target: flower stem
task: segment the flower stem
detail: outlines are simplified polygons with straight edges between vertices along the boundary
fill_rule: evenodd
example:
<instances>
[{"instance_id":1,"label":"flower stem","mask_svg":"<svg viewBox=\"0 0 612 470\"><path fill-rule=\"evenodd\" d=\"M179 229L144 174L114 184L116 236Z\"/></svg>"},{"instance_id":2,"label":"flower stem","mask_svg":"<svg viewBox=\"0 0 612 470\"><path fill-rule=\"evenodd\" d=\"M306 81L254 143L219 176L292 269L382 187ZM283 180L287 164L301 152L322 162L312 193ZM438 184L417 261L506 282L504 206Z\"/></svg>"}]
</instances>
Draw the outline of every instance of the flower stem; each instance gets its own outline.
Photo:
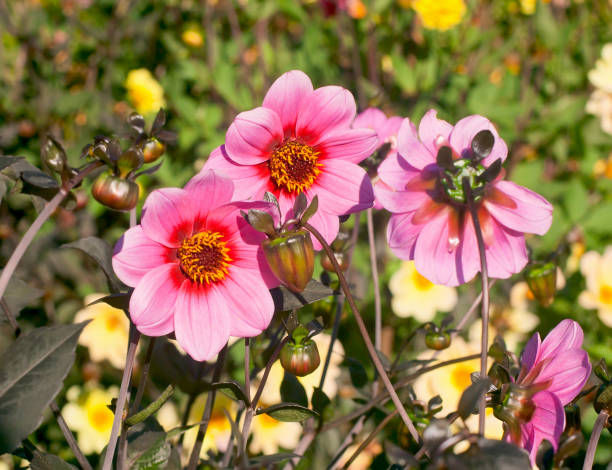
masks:
<instances>
[{"instance_id":1,"label":"flower stem","mask_svg":"<svg viewBox=\"0 0 612 470\"><path fill-rule=\"evenodd\" d=\"M140 377L135 399L131 407L130 416L138 413L139 409L144 393L146 386L151 361L156 339L155 337L151 337L149 340L148 346L142 366L142 371Z\"/></svg>"},{"instance_id":2,"label":"flower stem","mask_svg":"<svg viewBox=\"0 0 612 470\"><path fill-rule=\"evenodd\" d=\"M124 411L127 399L129 385L133 369L137 349L141 334L132 323L130 326L129 343L127 352L126 363L123 374L116 406L111 433L104 460L102 470L111 470L114 455L118 439L124 416Z\"/></svg>"},{"instance_id":3,"label":"flower stem","mask_svg":"<svg viewBox=\"0 0 612 470\"><path fill-rule=\"evenodd\" d=\"M593 465L596 450L601 433L603 429L607 422L609 415L604 409L598 415L593 428L588 444L584 462L583 466L583 470L591 470Z\"/></svg>"},{"instance_id":4,"label":"flower stem","mask_svg":"<svg viewBox=\"0 0 612 470\"><path fill-rule=\"evenodd\" d=\"M46 204L22 238L11 255L0 275L0 298L2 298L13 274L25 252L42 226L58 207L73 187L82 181L91 172L103 164L97 161L90 164L63 185L55 196L50 200Z\"/></svg>"},{"instance_id":5,"label":"flower stem","mask_svg":"<svg viewBox=\"0 0 612 470\"><path fill-rule=\"evenodd\" d=\"M245 384L245 395L250 403L250 338L246 337L244 340L245 347L244 362Z\"/></svg>"},{"instance_id":6,"label":"flower stem","mask_svg":"<svg viewBox=\"0 0 612 470\"><path fill-rule=\"evenodd\" d=\"M474 202L472 191L469 182L465 177L462 183L465 192L469 210L472 218L476 236L480 258L482 295L481 308L482 323L481 338L480 371L480 377L484 378L487 374L488 332L489 324L489 300L488 277L488 271L486 257L486 248L478 215ZM484 436L485 431L486 405L484 394L479 403L479 434Z\"/></svg>"},{"instance_id":7,"label":"flower stem","mask_svg":"<svg viewBox=\"0 0 612 470\"><path fill-rule=\"evenodd\" d=\"M366 213L370 260L372 279L374 286L375 316L375 328L374 343L375 347L379 352L381 349L381 340L382 322L381 301L380 294L379 277L376 253L376 249L372 209L370 207ZM374 394L376 394L378 390L378 381L376 381L373 386Z\"/></svg>"},{"instance_id":8,"label":"flower stem","mask_svg":"<svg viewBox=\"0 0 612 470\"><path fill-rule=\"evenodd\" d=\"M73 435L62 416L58 406L54 399L49 405L68 444L73 453L83 470L93 470L89 462L80 449Z\"/></svg>"},{"instance_id":9,"label":"flower stem","mask_svg":"<svg viewBox=\"0 0 612 470\"><path fill-rule=\"evenodd\" d=\"M195 470L197 467L199 462L201 449L212 413L217 390L213 389L208 392L207 399L195 442L188 462L187 470ZM227 349L227 345L219 352L213 374L212 381L214 383L218 382L223 368Z\"/></svg>"},{"instance_id":10,"label":"flower stem","mask_svg":"<svg viewBox=\"0 0 612 470\"><path fill-rule=\"evenodd\" d=\"M406 411L387 375L370 338L368 334L367 329L355 302L343 273L338 264L331 248L320 233L313 227L309 224L305 224L305 228L310 231L324 248L337 273L340 283L354 315L369 354L380 377L392 400L409 431L412 437L416 442L420 442L420 438L418 433Z\"/></svg>"}]
</instances>

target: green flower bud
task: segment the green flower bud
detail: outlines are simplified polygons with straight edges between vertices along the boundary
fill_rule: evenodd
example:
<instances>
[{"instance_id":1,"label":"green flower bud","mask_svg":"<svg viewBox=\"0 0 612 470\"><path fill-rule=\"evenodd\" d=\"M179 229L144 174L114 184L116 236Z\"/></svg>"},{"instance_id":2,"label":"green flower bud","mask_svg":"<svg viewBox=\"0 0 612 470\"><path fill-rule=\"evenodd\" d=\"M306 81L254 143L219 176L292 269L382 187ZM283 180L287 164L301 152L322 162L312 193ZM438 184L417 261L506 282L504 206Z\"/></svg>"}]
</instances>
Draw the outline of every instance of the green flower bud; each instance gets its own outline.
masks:
<instances>
[{"instance_id":1,"label":"green flower bud","mask_svg":"<svg viewBox=\"0 0 612 470\"><path fill-rule=\"evenodd\" d=\"M431 331L426 334L425 341L427 347L434 350L441 350L445 349L449 347L451 343L451 339L449 334L445 332L439 331Z\"/></svg>"},{"instance_id":2,"label":"green flower bud","mask_svg":"<svg viewBox=\"0 0 612 470\"><path fill-rule=\"evenodd\" d=\"M556 265L553 261L548 263L536 263L528 267L525 274L525 278L528 285L536 300L544 306L548 306L552 304L556 293L557 269Z\"/></svg>"},{"instance_id":3,"label":"green flower bud","mask_svg":"<svg viewBox=\"0 0 612 470\"><path fill-rule=\"evenodd\" d=\"M293 338L283 345L280 355L281 366L287 371L297 376L305 376L313 372L320 365L320 358L317 345L312 339L306 337L294 342Z\"/></svg>"},{"instance_id":4,"label":"green flower bud","mask_svg":"<svg viewBox=\"0 0 612 470\"><path fill-rule=\"evenodd\" d=\"M120 211L127 211L135 207L138 201L139 193L139 187L135 182L126 180L113 175L101 175L95 182L92 188L92 194L97 201L106 206L112 209Z\"/></svg>"},{"instance_id":5,"label":"green flower bud","mask_svg":"<svg viewBox=\"0 0 612 470\"><path fill-rule=\"evenodd\" d=\"M288 288L292 291L298 293L303 291L310 280L311 280L314 269L314 251L312 241L309 233L304 229L285 233L278 237L271 239L267 239L262 242L263 250L269 265L272 271L279 280Z\"/></svg>"},{"instance_id":6,"label":"green flower bud","mask_svg":"<svg viewBox=\"0 0 612 470\"><path fill-rule=\"evenodd\" d=\"M154 137L152 137L145 142L142 148L145 163L150 163L155 161L162 156L165 151L166 145Z\"/></svg>"}]
</instances>

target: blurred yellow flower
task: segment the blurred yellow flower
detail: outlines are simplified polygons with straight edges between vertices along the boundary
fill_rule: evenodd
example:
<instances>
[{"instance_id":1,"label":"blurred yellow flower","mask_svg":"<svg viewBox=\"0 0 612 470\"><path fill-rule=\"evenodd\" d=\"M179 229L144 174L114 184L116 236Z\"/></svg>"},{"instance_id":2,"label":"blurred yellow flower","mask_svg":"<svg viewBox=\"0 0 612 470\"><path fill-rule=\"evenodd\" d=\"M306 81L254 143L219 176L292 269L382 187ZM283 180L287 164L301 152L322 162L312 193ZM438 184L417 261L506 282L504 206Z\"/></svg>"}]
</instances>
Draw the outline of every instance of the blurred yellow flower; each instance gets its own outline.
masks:
<instances>
[{"instance_id":1,"label":"blurred yellow flower","mask_svg":"<svg viewBox=\"0 0 612 470\"><path fill-rule=\"evenodd\" d=\"M391 304L393 312L398 316L403 318L411 316L420 322L427 322L433 319L437 311L450 311L455 307L457 300L456 288L434 284L421 275L416 269L413 261L403 261L399 270L392 275L389 284L389 288L392 294L392 300Z\"/></svg>"},{"instance_id":2,"label":"blurred yellow flower","mask_svg":"<svg viewBox=\"0 0 612 470\"><path fill-rule=\"evenodd\" d=\"M535 13L537 2L537 0L520 0L520 7L521 13L522 13L526 15L531 15Z\"/></svg>"},{"instance_id":3,"label":"blurred yellow flower","mask_svg":"<svg viewBox=\"0 0 612 470\"><path fill-rule=\"evenodd\" d=\"M595 89L591 95L586 105L586 111L600 118L602 130L608 134L612 134L612 93L610 93L600 89Z\"/></svg>"},{"instance_id":4,"label":"blurred yellow flower","mask_svg":"<svg viewBox=\"0 0 612 470\"><path fill-rule=\"evenodd\" d=\"M182 34L181 38L184 44L193 48L200 48L204 43L204 38L200 31L194 28L190 28L185 30Z\"/></svg>"},{"instance_id":5,"label":"blurred yellow flower","mask_svg":"<svg viewBox=\"0 0 612 470\"><path fill-rule=\"evenodd\" d=\"M370 469L373 459L384 450L378 441L372 441L356 458L346 470L366 470ZM354 453L358 449L359 445L353 445L348 447L342 456L339 461L338 467L343 468Z\"/></svg>"},{"instance_id":6,"label":"blurred yellow flower","mask_svg":"<svg viewBox=\"0 0 612 470\"><path fill-rule=\"evenodd\" d=\"M158 422L166 432L167 432L177 427L181 424L177 408L173 401L167 401L157 412L155 416Z\"/></svg>"},{"instance_id":7,"label":"blurred yellow flower","mask_svg":"<svg viewBox=\"0 0 612 470\"><path fill-rule=\"evenodd\" d=\"M237 412L237 407L235 402L222 393L216 393L213 409L200 454L204 458L209 450L224 452L231 436L231 425L226 416L224 410L235 420ZM195 400L189 413L188 424L192 424L199 423L202 419L208 393L201 393ZM184 436L183 447L184 455L189 456L195 442L199 425L194 427L187 431Z\"/></svg>"},{"instance_id":8,"label":"blurred yellow flower","mask_svg":"<svg viewBox=\"0 0 612 470\"><path fill-rule=\"evenodd\" d=\"M586 105L586 111L597 116L601 119L601 124L603 131L612 135L612 43L608 43L602 47L601 59L596 62L595 67L588 74L589 81L596 87Z\"/></svg>"},{"instance_id":9,"label":"blurred yellow flower","mask_svg":"<svg viewBox=\"0 0 612 470\"><path fill-rule=\"evenodd\" d=\"M163 90L161 86L147 69L142 68L130 71L125 82L125 86L127 90L129 99L134 107L139 113L144 114L155 113L165 105Z\"/></svg>"},{"instance_id":10,"label":"blurred yellow flower","mask_svg":"<svg viewBox=\"0 0 612 470\"><path fill-rule=\"evenodd\" d=\"M413 385L417 398L425 402L437 395L441 397L443 401L440 416L444 416L451 412L456 411L458 403L462 393L471 383L471 373L480 371L480 363L479 359L468 360L436 369L417 378ZM451 347L441 351L437 357L440 362L479 353L480 349L479 341L471 341L467 343L462 337L457 336L452 339ZM487 408L486 419L486 437L493 439L500 439L503 433L502 422L493 416L492 409ZM466 422L469 428L473 431L477 430L478 416L472 415ZM427 351L420 355L418 359L427 359L431 358L431 352Z\"/></svg>"},{"instance_id":11,"label":"blurred yellow flower","mask_svg":"<svg viewBox=\"0 0 612 470\"><path fill-rule=\"evenodd\" d=\"M590 251L583 255L580 264L580 269L582 274L586 280L586 290L581 293L578 300L580 305L587 309L597 309L600 320L609 327L612 327L612 246L608 246L604 252L603 256L596 252Z\"/></svg>"},{"instance_id":12,"label":"blurred yellow flower","mask_svg":"<svg viewBox=\"0 0 612 470\"><path fill-rule=\"evenodd\" d=\"M464 0L413 0L412 7L417 13L426 28L444 31L456 26L461 20L465 12L466 8Z\"/></svg>"},{"instance_id":13,"label":"blurred yellow flower","mask_svg":"<svg viewBox=\"0 0 612 470\"><path fill-rule=\"evenodd\" d=\"M313 372L305 377L296 377L304 387L310 400L315 387L319 386L325 360L331 339L330 335L325 333L321 333L313 337L318 348L321 361L320 366ZM331 399L338 393L338 380L341 374L340 364L344 361L344 349L340 341L335 340L333 349L323 389L324 393ZM261 397L262 401L269 404L277 404L281 402L280 388L284 375L284 370L281 366L280 361L276 361L272 366Z\"/></svg>"},{"instance_id":14,"label":"blurred yellow flower","mask_svg":"<svg viewBox=\"0 0 612 470\"><path fill-rule=\"evenodd\" d=\"M108 408L112 399L116 397L118 392L117 386L106 389L92 385L87 385L84 389L78 386L71 387L67 392L66 396L68 403L62 408L62 414L69 428L76 433L79 446L85 454L100 453L108 442L110 435L114 416L112 411Z\"/></svg>"},{"instance_id":15,"label":"blurred yellow flower","mask_svg":"<svg viewBox=\"0 0 612 470\"><path fill-rule=\"evenodd\" d=\"M597 60L594 68L588 74L589 81L597 88L608 93L612 93L612 43L609 43L603 46L601 54L601 59Z\"/></svg>"},{"instance_id":16,"label":"blurred yellow flower","mask_svg":"<svg viewBox=\"0 0 612 470\"><path fill-rule=\"evenodd\" d=\"M571 274L575 272L579 269L582 257L585 253L586 249L584 242L580 241L573 242L570 247L570 254L567 261L566 268L567 272ZM612 169L612 162L611 164L611 171ZM611 172L611 179L612 177L612 170Z\"/></svg>"},{"instance_id":17,"label":"blurred yellow flower","mask_svg":"<svg viewBox=\"0 0 612 470\"><path fill-rule=\"evenodd\" d=\"M277 453L280 447L284 448L288 450L293 450L297 445L299 441L302 429L300 424L295 422L285 422L279 421L265 414L261 414L254 417L251 428L252 432L252 438L249 447L250 451L254 453L272 454ZM259 405L263 408L271 405L260 401Z\"/></svg>"},{"instance_id":18,"label":"blurred yellow flower","mask_svg":"<svg viewBox=\"0 0 612 470\"><path fill-rule=\"evenodd\" d=\"M74 319L75 323L92 320L84 329L79 338L79 343L89 349L89 354L92 361L97 362L107 360L115 367L121 369L125 366L125 356L127 348L129 331L129 321L124 312L102 302L92 305L88 305L104 296L104 294L92 294L86 297L84 301L86 308L77 312Z\"/></svg>"}]
</instances>

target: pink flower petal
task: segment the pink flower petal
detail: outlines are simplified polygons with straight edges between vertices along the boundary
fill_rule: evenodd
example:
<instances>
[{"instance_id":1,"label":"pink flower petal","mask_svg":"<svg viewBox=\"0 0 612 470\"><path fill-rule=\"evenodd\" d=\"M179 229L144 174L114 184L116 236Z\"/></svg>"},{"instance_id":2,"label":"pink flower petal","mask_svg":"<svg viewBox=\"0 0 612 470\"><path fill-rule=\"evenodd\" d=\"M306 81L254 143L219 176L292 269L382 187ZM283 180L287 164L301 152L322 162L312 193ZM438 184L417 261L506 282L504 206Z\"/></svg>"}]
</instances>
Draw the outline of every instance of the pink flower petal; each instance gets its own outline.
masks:
<instances>
[{"instance_id":1,"label":"pink flower petal","mask_svg":"<svg viewBox=\"0 0 612 470\"><path fill-rule=\"evenodd\" d=\"M357 115L354 120L351 127L355 129L360 128L366 128L374 130L378 134L384 127L386 123L387 118L384 112L377 108L370 107L366 109Z\"/></svg>"},{"instance_id":2,"label":"pink flower petal","mask_svg":"<svg viewBox=\"0 0 612 470\"><path fill-rule=\"evenodd\" d=\"M472 279L479 270L478 259L471 256L463 256L460 246L452 251L449 246L449 219L451 208L441 212L432 220L425 224L417 239L414 252L415 269L433 283L454 286L462 284ZM470 247L470 252L474 250Z\"/></svg>"},{"instance_id":3,"label":"pink flower petal","mask_svg":"<svg viewBox=\"0 0 612 470\"><path fill-rule=\"evenodd\" d=\"M381 184L374 185L374 190L376 198L382 205L385 209L393 213L401 213L415 211L429 200L431 199L429 195L423 191L398 191L394 190L388 186L386 188Z\"/></svg>"},{"instance_id":4,"label":"pink flower petal","mask_svg":"<svg viewBox=\"0 0 612 470\"><path fill-rule=\"evenodd\" d=\"M337 215L330 214L323 211L319 210L309 219L308 223L314 227L318 231L319 231L327 243L331 244L338 234L339 228L339 219ZM322 249L321 245L313 235L312 240L314 249L318 251Z\"/></svg>"},{"instance_id":5,"label":"pink flower petal","mask_svg":"<svg viewBox=\"0 0 612 470\"><path fill-rule=\"evenodd\" d=\"M200 173L201 174L210 170L214 171L225 177L231 178L234 184L233 200L261 199L266 191L270 190L271 186L268 167L266 162L255 165L240 165L234 162L228 157L224 146L220 146L213 150Z\"/></svg>"},{"instance_id":6,"label":"pink flower petal","mask_svg":"<svg viewBox=\"0 0 612 470\"><path fill-rule=\"evenodd\" d=\"M159 266L176 260L172 250L152 240L145 235L141 226L137 225L124 233L115 246L112 261L113 269L120 280L130 287L135 287L140 281L145 274Z\"/></svg>"},{"instance_id":7,"label":"pink flower petal","mask_svg":"<svg viewBox=\"0 0 612 470\"><path fill-rule=\"evenodd\" d=\"M554 357L561 351L576 348L581 348L582 346L584 335L583 331L579 324L575 321L570 319L563 319L556 327L551 330L542 343L540 355L540 358Z\"/></svg>"},{"instance_id":8,"label":"pink flower petal","mask_svg":"<svg viewBox=\"0 0 612 470\"><path fill-rule=\"evenodd\" d=\"M524 236L522 233L517 232L507 229L494 220L492 224L492 234L493 242L486 250L486 256L489 276L495 278L504 279L521 271L527 263L528 259Z\"/></svg>"},{"instance_id":9,"label":"pink flower petal","mask_svg":"<svg viewBox=\"0 0 612 470\"><path fill-rule=\"evenodd\" d=\"M219 292L223 295L228 303L232 318L230 325L230 336L249 337L256 336L268 327L274 313L274 303L267 286L262 282L261 277L248 270L242 269L233 269L230 274L219 288Z\"/></svg>"},{"instance_id":10,"label":"pink flower petal","mask_svg":"<svg viewBox=\"0 0 612 470\"><path fill-rule=\"evenodd\" d=\"M408 183L415 178L420 176L421 172L419 170L412 166L397 152L391 151L379 166L378 169L378 175L386 184L397 190L405 190Z\"/></svg>"},{"instance_id":11,"label":"pink flower petal","mask_svg":"<svg viewBox=\"0 0 612 470\"><path fill-rule=\"evenodd\" d=\"M309 201L317 193L319 201L319 209L331 214L342 215L360 211L372 207L374 199L373 189L367 173L362 168L355 164L340 160L327 160L324 165L323 170L314 184L308 191Z\"/></svg>"},{"instance_id":12,"label":"pink flower petal","mask_svg":"<svg viewBox=\"0 0 612 470\"><path fill-rule=\"evenodd\" d=\"M389 117L383 126L382 129L377 130L380 140L379 145L387 141L391 138L398 135L399 130L404 120L402 117L397 116ZM393 148L397 146L397 143L391 147Z\"/></svg>"},{"instance_id":13,"label":"pink flower petal","mask_svg":"<svg viewBox=\"0 0 612 470\"><path fill-rule=\"evenodd\" d=\"M178 248L184 238L191 236L193 229L193 220L189 206L187 194L184 190L177 188L165 188L153 191L145 201L141 223L144 233L147 237L157 242L170 248Z\"/></svg>"},{"instance_id":14,"label":"pink flower petal","mask_svg":"<svg viewBox=\"0 0 612 470\"><path fill-rule=\"evenodd\" d=\"M447 122L437 118L437 110L431 109L424 115L419 124L418 137L432 157L434 162L439 148L439 141L449 141L450 136L453 126Z\"/></svg>"},{"instance_id":15,"label":"pink flower petal","mask_svg":"<svg viewBox=\"0 0 612 470\"><path fill-rule=\"evenodd\" d=\"M189 181L184 188L188 195L188 202L190 205L194 220L194 232L198 232L204 224L208 212L212 209L232 201L234 190L234 183L228 178L222 176L212 170L208 170L198 174Z\"/></svg>"},{"instance_id":16,"label":"pink flower petal","mask_svg":"<svg viewBox=\"0 0 612 470\"><path fill-rule=\"evenodd\" d=\"M299 70L293 70L285 73L275 80L263 100L263 107L268 108L276 112L280 119L284 132L285 138L295 133L295 125L298 112L305 98L309 96L313 90L312 84L308 76L303 72Z\"/></svg>"},{"instance_id":17,"label":"pink flower petal","mask_svg":"<svg viewBox=\"0 0 612 470\"><path fill-rule=\"evenodd\" d=\"M552 382L546 389L551 392L556 394L564 406L575 398L582 389L589 377L591 369L587 352L581 349L560 350L555 356L548 357L548 362L545 363L533 384Z\"/></svg>"},{"instance_id":18,"label":"pink flower petal","mask_svg":"<svg viewBox=\"0 0 612 470\"><path fill-rule=\"evenodd\" d=\"M452 130L450 137L450 143L452 148L462 157L471 157L471 143L475 135L482 130L491 130L495 139L493 148L489 156L483 160L483 164L486 168L497 159L506 160L508 149L506 144L490 121L484 117L479 115L473 115L464 118L457 122Z\"/></svg>"},{"instance_id":19,"label":"pink flower petal","mask_svg":"<svg viewBox=\"0 0 612 470\"><path fill-rule=\"evenodd\" d=\"M387 238L390 249L399 258L405 260L410 260L414 259L414 250L417 238L423 228L423 225L412 223L414 213L410 212L405 214L392 214L387 228Z\"/></svg>"},{"instance_id":20,"label":"pink flower petal","mask_svg":"<svg viewBox=\"0 0 612 470\"><path fill-rule=\"evenodd\" d=\"M349 126L356 113L356 105L353 95L347 90L338 86L326 86L317 89L310 95L308 100L302 103L296 122L296 137L302 139L309 145L316 145L322 141L325 135Z\"/></svg>"},{"instance_id":21,"label":"pink flower petal","mask_svg":"<svg viewBox=\"0 0 612 470\"><path fill-rule=\"evenodd\" d=\"M534 465L538 449L543 440L548 440L552 445L555 450L557 450L560 437L565 425L565 415L563 406L558 397L553 393L546 391L542 391L535 394L532 398L536 408L528 424L533 428L533 436L531 442L528 442L526 448L530 455L531 461Z\"/></svg>"},{"instance_id":22,"label":"pink flower petal","mask_svg":"<svg viewBox=\"0 0 612 470\"><path fill-rule=\"evenodd\" d=\"M495 184L495 190L501 191L515 203L517 207L508 207L507 203L497 203L489 198L484 200L484 205L493 217L501 224L513 230L520 232L535 233L541 235L545 234L548 230L552 222L552 215L553 207L546 199L536 193L514 183L507 181L500 181Z\"/></svg>"},{"instance_id":23,"label":"pink flower petal","mask_svg":"<svg viewBox=\"0 0 612 470\"><path fill-rule=\"evenodd\" d=\"M172 332L172 323L167 320L175 314L175 304L180 287L185 278L181 272L177 263L169 263L160 266L148 272L140 281L136 287L130 299L130 316L139 331L150 336L160 336Z\"/></svg>"},{"instance_id":24,"label":"pink flower petal","mask_svg":"<svg viewBox=\"0 0 612 470\"><path fill-rule=\"evenodd\" d=\"M204 286L187 281L182 284L176 300L175 327L175 334L178 342L185 351L196 361L206 361L212 359L223 347L227 342L229 338L231 309L221 291L216 285Z\"/></svg>"},{"instance_id":25,"label":"pink flower petal","mask_svg":"<svg viewBox=\"0 0 612 470\"><path fill-rule=\"evenodd\" d=\"M541 339L539 333L535 332L527 343L521 356L521 364L526 372L532 369L536 362L540 351L541 343ZM525 375L521 371L521 376ZM522 379L519 377L519 381Z\"/></svg>"},{"instance_id":26,"label":"pink flower petal","mask_svg":"<svg viewBox=\"0 0 612 470\"><path fill-rule=\"evenodd\" d=\"M405 161L415 168L420 170L436 162L437 149L431 150L420 140L417 134L416 128L412 122L408 119L404 119L397 136L397 151ZM420 128L423 128L423 123L421 122Z\"/></svg>"},{"instance_id":27,"label":"pink flower petal","mask_svg":"<svg viewBox=\"0 0 612 470\"><path fill-rule=\"evenodd\" d=\"M281 120L276 112L267 108L260 107L238 114L226 134L225 149L230 159L236 163L246 165L253 165L267 161L274 148L283 141L284 135Z\"/></svg>"},{"instance_id":28,"label":"pink flower petal","mask_svg":"<svg viewBox=\"0 0 612 470\"><path fill-rule=\"evenodd\" d=\"M355 163L359 163L373 153L376 149L378 140L375 132L370 129L347 129L333 134L329 134L317 147L321 152L321 160L326 162L331 159L339 159Z\"/></svg>"}]
</instances>

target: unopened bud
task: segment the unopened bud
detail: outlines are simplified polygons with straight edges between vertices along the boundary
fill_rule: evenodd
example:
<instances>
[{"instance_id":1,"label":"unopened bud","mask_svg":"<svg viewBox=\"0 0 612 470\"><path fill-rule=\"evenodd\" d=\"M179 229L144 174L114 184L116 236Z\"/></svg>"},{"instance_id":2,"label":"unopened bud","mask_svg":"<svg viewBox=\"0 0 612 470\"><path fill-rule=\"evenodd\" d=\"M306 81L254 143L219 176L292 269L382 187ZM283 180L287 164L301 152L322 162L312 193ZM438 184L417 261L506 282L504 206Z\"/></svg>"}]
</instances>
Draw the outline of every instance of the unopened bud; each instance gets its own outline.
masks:
<instances>
[{"instance_id":1,"label":"unopened bud","mask_svg":"<svg viewBox=\"0 0 612 470\"><path fill-rule=\"evenodd\" d=\"M544 306L548 306L552 304L556 293L557 271L556 263L552 262L547 263L536 263L528 267L525 274L525 278L528 285L536 300Z\"/></svg>"},{"instance_id":2,"label":"unopened bud","mask_svg":"<svg viewBox=\"0 0 612 470\"><path fill-rule=\"evenodd\" d=\"M157 139L153 137L147 140L144 144L142 149L145 163L150 163L157 160L164 153L165 149L165 144L161 142Z\"/></svg>"},{"instance_id":3,"label":"unopened bud","mask_svg":"<svg viewBox=\"0 0 612 470\"><path fill-rule=\"evenodd\" d=\"M287 371L297 376L304 376L313 372L320 365L320 358L317 345L311 338L305 337L299 338L291 338L283 347L280 354L280 359L282 367Z\"/></svg>"},{"instance_id":4,"label":"unopened bud","mask_svg":"<svg viewBox=\"0 0 612 470\"><path fill-rule=\"evenodd\" d=\"M344 252L334 252L334 256L340 268L343 272L347 270L349 266L349 260L347 254ZM332 262L325 252L322 252L320 261L322 266L326 271L334 273L336 272Z\"/></svg>"},{"instance_id":5,"label":"unopened bud","mask_svg":"<svg viewBox=\"0 0 612 470\"><path fill-rule=\"evenodd\" d=\"M95 182L92 188L92 194L97 201L106 206L112 209L120 211L127 211L135 207L138 201L139 193L139 187L135 182L123 179L113 175L101 175Z\"/></svg>"},{"instance_id":6,"label":"unopened bud","mask_svg":"<svg viewBox=\"0 0 612 470\"><path fill-rule=\"evenodd\" d=\"M450 335L446 332L441 332L431 331L426 334L425 341L427 347L434 350L442 350L447 348L451 345L451 340Z\"/></svg>"},{"instance_id":7,"label":"unopened bud","mask_svg":"<svg viewBox=\"0 0 612 470\"><path fill-rule=\"evenodd\" d=\"M292 291L298 293L303 291L310 280L311 280L314 269L314 250L310 234L305 230L298 230L282 234L281 236L271 239L267 239L262 242L263 250L269 265L272 271L279 280L288 288Z\"/></svg>"}]
</instances>

